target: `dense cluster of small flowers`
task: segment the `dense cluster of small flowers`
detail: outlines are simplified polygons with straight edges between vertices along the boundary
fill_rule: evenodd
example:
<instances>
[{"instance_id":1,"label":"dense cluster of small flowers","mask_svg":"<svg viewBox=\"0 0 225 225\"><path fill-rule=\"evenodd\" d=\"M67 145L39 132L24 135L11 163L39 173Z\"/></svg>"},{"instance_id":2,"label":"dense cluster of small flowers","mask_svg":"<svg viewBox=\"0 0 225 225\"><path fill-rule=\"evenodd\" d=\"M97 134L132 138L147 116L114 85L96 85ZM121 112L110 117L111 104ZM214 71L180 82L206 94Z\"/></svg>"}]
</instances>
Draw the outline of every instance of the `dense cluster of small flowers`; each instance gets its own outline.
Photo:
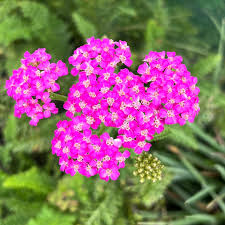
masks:
<instances>
[{"instance_id":1,"label":"dense cluster of small flowers","mask_svg":"<svg viewBox=\"0 0 225 225\"><path fill-rule=\"evenodd\" d=\"M71 74L78 77L78 82L71 86L68 97L63 106L70 121L59 121L52 142L52 152L60 158L59 162L62 171L72 175L79 173L88 177L99 174L100 178L107 181L110 179L115 180L119 177L119 169L125 166L124 160L130 156L129 151L120 152L120 147L134 149L135 154L140 154L144 151L149 151L154 134L163 132L165 124L175 124L184 125L186 121L193 122L200 109L198 95L200 89L196 86L197 78L193 77L182 62L182 57L173 52L150 52L145 56L144 63L139 66L137 76L127 69L118 69L119 65L131 66L132 62L130 49L125 41L116 42L108 38L98 39L92 37L87 40L87 44L77 48L69 59L69 63L73 66ZM13 74L6 83L7 94L16 100L15 111L15 116L19 117L25 112L31 119L30 124L36 126L40 119L49 117L59 111L51 100L50 93L57 92L60 88L56 81L59 77L69 74L66 65L61 61L50 63L51 56L45 52L45 49L38 49L32 54L26 52L21 62L22 66L17 70L13 71ZM145 153L138 158L136 175L141 175L141 182L145 179L155 180L160 179L162 166L158 160ZM115 127L118 132L117 138L113 139L107 132L99 136L91 133L93 129L98 129L101 124L107 127Z\"/></svg>"},{"instance_id":2,"label":"dense cluster of small flowers","mask_svg":"<svg viewBox=\"0 0 225 225\"><path fill-rule=\"evenodd\" d=\"M72 75L75 76L79 74L83 81L87 80L88 77L93 77L93 75L98 75L102 74L107 73L104 77L108 77L104 79L109 80L113 79L113 72L118 63L122 62L124 64L129 67L132 64L130 48L125 41L116 42L111 39L106 38L100 39L96 39L92 37L87 40L87 44L84 45L76 49L71 57L69 57L69 63L73 65L74 67L71 72ZM105 71L100 69L109 69Z\"/></svg>"},{"instance_id":3,"label":"dense cluster of small flowers","mask_svg":"<svg viewBox=\"0 0 225 225\"><path fill-rule=\"evenodd\" d=\"M106 126L118 128L120 136L119 137L123 143L124 147L134 148L136 153L140 154L143 150L148 151L151 145L144 140L151 140L154 131L143 124L143 119L144 111L148 110L149 108L146 103L144 97L146 93L144 85L139 76L135 75L127 69L122 69L116 74L115 69L116 65L120 62L128 66L133 62L130 60L131 52L125 41L115 42L106 38L102 40L91 38L87 40L87 44L78 48L74 51L74 55L69 58L69 62L75 67L71 70L72 75L79 75L79 81L71 87L67 100L63 106L67 110L66 114L69 118L73 118L76 114L81 112L86 118L86 122L90 125L92 129L97 129L102 122ZM139 102L142 98L143 102Z\"/></svg>"},{"instance_id":4,"label":"dense cluster of small flowers","mask_svg":"<svg viewBox=\"0 0 225 225\"><path fill-rule=\"evenodd\" d=\"M56 63L50 63L51 55L45 52L45 49L38 49L33 53L25 52L24 57L21 61L22 66L18 69L13 71L13 75L6 82L7 94L11 97L16 101L15 108L15 116L20 118L23 113L24 113L31 118L29 125L36 126L40 119L51 117L51 113L56 114L58 113L58 109L56 108L55 104L51 102L50 93L59 91L60 87L55 81L60 77L68 74L68 70L66 66L61 60Z\"/></svg>"},{"instance_id":5,"label":"dense cluster of small flowers","mask_svg":"<svg viewBox=\"0 0 225 225\"><path fill-rule=\"evenodd\" d=\"M199 90L195 85L198 78L191 77L184 64L181 64L182 58L170 52L167 53L168 59L165 52L151 52L145 58L146 62L139 67L138 72L141 76L135 75L127 69L122 69L116 74L115 67L120 61L129 66L131 62L129 57L131 56L130 50L126 42L117 42L107 39L99 39L89 38L86 45L80 47L74 51L74 55L69 58L69 61L74 67L71 72L74 76L79 75L79 79L78 83L72 86L64 107L67 111L66 114L69 118L73 118L77 113L81 113L86 116L86 121L93 129L97 129L102 122L106 126L118 128L119 138L121 139L123 147L134 149L135 153L139 154L150 149L151 144L145 141L150 141L155 133L161 133L164 129L164 125L178 123L183 126L187 120L193 122L194 118L199 110L197 94L198 95Z\"/></svg>"},{"instance_id":6,"label":"dense cluster of small flowers","mask_svg":"<svg viewBox=\"0 0 225 225\"><path fill-rule=\"evenodd\" d=\"M199 101L198 97L199 89L196 85L197 81L197 77L192 77L190 72L189 72L184 64L182 64L182 60L183 60L181 56L176 56L176 52L151 52L145 57L143 64L139 66L138 73L141 74L141 80L146 84L148 84L147 92L148 94L148 100L151 101L154 107L158 109L161 121L165 124L176 124L184 125L188 121L192 123L195 117L198 113L200 109L199 106Z\"/></svg>"},{"instance_id":7,"label":"dense cluster of small flowers","mask_svg":"<svg viewBox=\"0 0 225 225\"><path fill-rule=\"evenodd\" d=\"M136 176L140 177L140 182L143 183L146 179L148 180L152 180L152 182L155 182L162 179L162 171L164 167L164 166L158 158L153 156L152 154L149 154L145 152L144 153L137 157L136 156L136 161L135 165L136 169L133 173L135 177Z\"/></svg>"},{"instance_id":8,"label":"dense cluster of small flowers","mask_svg":"<svg viewBox=\"0 0 225 225\"><path fill-rule=\"evenodd\" d=\"M116 180L120 174L119 169L124 167L126 158L128 158L130 154L129 151L119 152L119 148L121 147L121 140L110 137L108 133L104 133L99 137L91 132L90 125L86 124L86 119L84 115L74 117L71 121L63 120L65 121L59 121L57 125L57 130L55 130L55 135L52 141L52 150L53 154L56 154L59 158L60 169L66 173L72 176L76 174L77 172L85 176L89 177L94 175L99 174L100 178L106 181L110 180L108 179Z\"/></svg>"}]
</instances>

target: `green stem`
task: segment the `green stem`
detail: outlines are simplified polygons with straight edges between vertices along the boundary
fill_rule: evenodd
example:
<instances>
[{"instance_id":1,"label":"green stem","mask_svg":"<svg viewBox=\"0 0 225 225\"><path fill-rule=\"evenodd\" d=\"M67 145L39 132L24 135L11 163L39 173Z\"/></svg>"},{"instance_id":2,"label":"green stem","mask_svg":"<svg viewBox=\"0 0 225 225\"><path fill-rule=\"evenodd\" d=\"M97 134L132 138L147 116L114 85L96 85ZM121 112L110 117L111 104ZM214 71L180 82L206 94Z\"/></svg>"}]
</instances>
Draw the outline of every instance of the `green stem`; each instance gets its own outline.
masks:
<instances>
[{"instance_id":1,"label":"green stem","mask_svg":"<svg viewBox=\"0 0 225 225\"><path fill-rule=\"evenodd\" d=\"M224 52L225 44L225 18L223 18L222 21L221 29L220 34L220 39L218 51L218 55L220 56L220 60L216 69L214 73L214 82L216 85L217 87L218 83L220 74L222 69L223 63Z\"/></svg>"},{"instance_id":2,"label":"green stem","mask_svg":"<svg viewBox=\"0 0 225 225\"><path fill-rule=\"evenodd\" d=\"M51 92L50 97L52 100L56 100L65 102L67 99L67 97L63 95L54 93L52 93Z\"/></svg>"}]
</instances>

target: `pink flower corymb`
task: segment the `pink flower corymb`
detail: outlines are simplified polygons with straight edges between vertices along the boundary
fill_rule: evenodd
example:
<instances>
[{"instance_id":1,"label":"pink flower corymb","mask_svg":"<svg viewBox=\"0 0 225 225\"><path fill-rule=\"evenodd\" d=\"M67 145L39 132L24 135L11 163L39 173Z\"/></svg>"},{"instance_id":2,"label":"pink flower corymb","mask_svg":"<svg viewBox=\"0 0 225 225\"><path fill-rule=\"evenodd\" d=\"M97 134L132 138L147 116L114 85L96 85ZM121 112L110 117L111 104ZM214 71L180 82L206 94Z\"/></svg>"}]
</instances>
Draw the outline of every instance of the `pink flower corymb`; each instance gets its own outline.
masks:
<instances>
[{"instance_id":1,"label":"pink flower corymb","mask_svg":"<svg viewBox=\"0 0 225 225\"><path fill-rule=\"evenodd\" d=\"M146 84L148 84L147 93L149 93L148 97L150 101L156 107L159 112L160 119L162 120L164 124L177 124L184 125L188 121L192 123L195 117L198 113L200 109L199 106L199 101L198 97L199 89L196 85L197 81L197 77L192 77L190 73L182 62L182 56L176 56L176 52L150 52L145 58L144 63L138 67L138 73L141 74L141 80Z\"/></svg>"},{"instance_id":2,"label":"pink flower corymb","mask_svg":"<svg viewBox=\"0 0 225 225\"><path fill-rule=\"evenodd\" d=\"M79 81L71 87L67 100L63 106L67 110L66 115L71 119L76 118L77 113L81 113L86 123L93 129L98 129L101 123L108 127L115 127L118 131L118 137L123 148L134 149L135 154L140 154L144 151L149 151L151 144L149 143L153 138L154 134L163 132L165 124L177 124L184 125L187 121L192 122L199 111L198 98L199 89L195 86L197 82L197 78L191 76L182 62L182 57L178 56L173 52L150 52L145 58L143 64L139 66L138 72L141 76L134 74L127 69L123 69L116 71L116 66L120 63L131 66L130 53L130 49L124 41L117 42L107 39L99 39L89 38L86 45L80 47L74 51L74 55L69 58L69 61L74 67L71 72L73 76L79 76Z\"/></svg>"},{"instance_id":3,"label":"pink flower corymb","mask_svg":"<svg viewBox=\"0 0 225 225\"><path fill-rule=\"evenodd\" d=\"M107 181L110 179L115 180L119 177L119 169L124 167L126 158L128 158L130 154L129 151L119 152L119 148L121 145L121 140L111 138L108 133L104 133L99 137L93 134L86 122L85 116L78 116L70 121L59 121L57 125L57 129L55 132L55 136L52 141L52 152L61 158L59 159L60 169L73 176L78 172L83 175L89 177L94 175L99 174L100 178Z\"/></svg>"},{"instance_id":4,"label":"pink flower corymb","mask_svg":"<svg viewBox=\"0 0 225 225\"><path fill-rule=\"evenodd\" d=\"M25 113L27 116L31 118L29 125L36 126L40 119L47 118L51 116L51 114L57 114L58 110L53 102L51 104L50 93L52 92L56 92L60 90L60 86L55 81L61 76L68 75L68 70L66 66L61 60L56 63L50 63L51 55L46 53L44 49L38 49L33 53L25 52L24 57L21 61L22 66L18 69L13 71L13 75L6 82L7 94L11 97L16 101L15 108L15 116L18 117Z\"/></svg>"},{"instance_id":5,"label":"pink flower corymb","mask_svg":"<svg viewBox=\"0 0 225 225\"><path fill-rule=\"evenodd\" d=\"M132 64L130 48L125 41L117 42L107 38L99 39L90 37L86 44L77 48L69 58L69 62L72 66L71 75L78 77L78 83L72 84L63 107L66 111L67 120L59 121L52 142L52 153L59 157L60 169L73 176L77 173L90 177L98 174L100 178L106 181L110 179L115 180L120 176L119 169L125 167L125 160L130 156L130 152L124 149L133 149L136 154L149 151L151 146L150 142L156 133L162 133L166 125L177 124L183 126L187 121L192 123L199 112L199 100L198 96L200 89L196 86L197 78L193 77L182 62L182 57L173 52L155 52L151 51L145 57L143 62L138 68L137 75L130 71L128 67ZM13 71L13 74L6 83L7 94L16 101L15 110L15 116L20 117L24 113L31 118L30 124L36 126L40 119L47 118L59 111L51 100L52 92L60 91L60 86L56 82L59 77L69 74L66 65L61 61L50 63L51 56L45 52L45 49L39 49L32 53L26 52L20 68ZM111 137L109 133L105 132L99 136L94 133L100 126L113 128L115 136Z\"/></svg>"}]
</instances>

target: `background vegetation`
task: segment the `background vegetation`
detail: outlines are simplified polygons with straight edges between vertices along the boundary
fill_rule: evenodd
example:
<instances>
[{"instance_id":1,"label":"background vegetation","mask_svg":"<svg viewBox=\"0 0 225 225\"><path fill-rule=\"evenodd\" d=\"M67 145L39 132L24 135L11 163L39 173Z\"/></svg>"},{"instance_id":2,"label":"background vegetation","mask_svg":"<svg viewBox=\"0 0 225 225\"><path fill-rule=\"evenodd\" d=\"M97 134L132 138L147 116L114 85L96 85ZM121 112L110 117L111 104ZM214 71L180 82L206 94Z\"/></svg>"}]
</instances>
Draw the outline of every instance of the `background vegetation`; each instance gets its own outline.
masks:
<instances>
[{"instance_id":1,"label":"background vegetation","mask_svg":"<svg viewBox=\"0 0 225 225\"><path fill-rule=\"evenodd\" d=\"M97 225L122 225L126 224L153 225L225 224L225 166L225 92L224 46L225 38L225 0L135 0L70 0L66 1L58 0L0 0L0 7L0 225L72 225L76 224ZM140 184L132 174L134 160L130 159L125 169L121 169L121 175L118 181L105 183L98 178L86 178L78 175L71 177L60 172L57 158L51 154L50 144L57 121L65 117L63 113L40 122L38 127L29 127L27 118L18 119L13 116L13 102L6 94L4 87L5 81L10 75L13 69L17 68L23 54L26 50L31 51L39 47L44 47L57 59L63 58L65 62L74 49L83 44L87 38L93 35L100 38L105 35L115 40L126 40L130 46L136 63L131 67L134 72L143 57L149 50L162 50L175 51L182 56L190 71L199 78L200 94L200 113L194 124L183 127L174 127L162 135L157 137L150 152L159 157L166 167L163 180L156 183L148 183ZM68 76L62 81L65 95L74 80L73 76Z\"/></svg>"}]
</instances>

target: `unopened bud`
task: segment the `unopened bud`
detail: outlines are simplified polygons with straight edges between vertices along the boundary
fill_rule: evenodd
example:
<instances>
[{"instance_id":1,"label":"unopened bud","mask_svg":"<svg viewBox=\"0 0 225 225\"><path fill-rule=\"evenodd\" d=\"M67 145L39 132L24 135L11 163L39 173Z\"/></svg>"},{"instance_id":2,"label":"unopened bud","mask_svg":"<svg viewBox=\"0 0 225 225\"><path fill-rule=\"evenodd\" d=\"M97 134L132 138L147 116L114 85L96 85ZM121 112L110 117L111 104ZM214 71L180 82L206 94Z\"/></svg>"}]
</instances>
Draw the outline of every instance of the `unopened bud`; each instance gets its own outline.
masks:
<instances>
[{"instance_id":1,"label":"unopened bud","mask_svg":"<svg viewBox=\"0 0 225 225\"><path fill-rule=\"evenodd\" d=\"M155 182L162 179L162 171L164 167L164 166L158 158L153 156L152 154L149 154L145 152L144 152L136 158L136 160L135 164L136 170L133 172L134 176L138 176L140 177L140 181L141 183L145 182L146 179Z\"/></svg>"}]
</instances>

